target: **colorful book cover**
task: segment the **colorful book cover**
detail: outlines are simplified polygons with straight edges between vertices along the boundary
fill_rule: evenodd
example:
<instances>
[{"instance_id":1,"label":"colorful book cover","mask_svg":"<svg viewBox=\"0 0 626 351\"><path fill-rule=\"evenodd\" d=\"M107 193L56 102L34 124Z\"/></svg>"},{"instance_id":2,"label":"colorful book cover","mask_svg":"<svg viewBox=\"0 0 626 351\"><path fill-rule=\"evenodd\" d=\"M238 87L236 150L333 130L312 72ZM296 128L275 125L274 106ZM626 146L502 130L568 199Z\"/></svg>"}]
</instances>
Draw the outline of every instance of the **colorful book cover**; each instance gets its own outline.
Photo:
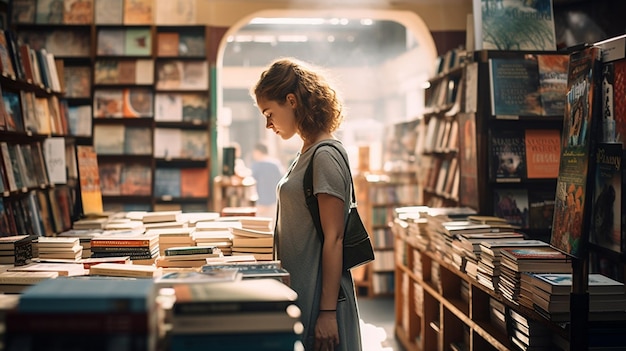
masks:
<instances>
[{"instance_id":1,"label":"colorful book cover","mask_svg":"<svg viewBox=\"0 0 626 351\"><path fill-rule=\"evenodd\" d=\"M177 94L157 93L155 97L155 112L154 117L156 121L183 121L183 97L181 94Z\"/></svg>"},{"instance_id":2,"label":"colorful book cover","mask_svg":"<svg viewBox=\"0 0 626 351\"><path fill-rule=\"evenodd\" d=\"M562 251L575 257L579 256L583 249L584 242L588 241L587 234L589 223L589 210L584 207L588 202L588 184L589 168L594 166L593 162L589 162L590 157L595 157L590 147L592 124L597 124L600 111L594 110L594 99L596 87L595 80L597 75L596 66L599 51L598 47L587 47L570 55L570 61L568 73L568 88L566 98L566 105L563 122L561 160L557 182L555 202L555 209L551 237L551 244Z\"/></svg>"},{"instance_id":3,"label":"colorful book cover","mask_svg":"<svg viewBox=\"0 0 626 351\"><path fill-rule=\"evenodd\" d=\"M535 246L533 247L516 247L502 248L501 253L516 260L537 259L547 259L564 260L568 257L561 252L549 246Z\"/></svg>"},{"instance_id":4,"label":"colorful book cover","mask_svg":"<svg viewBox=\"0 0 626 351\"><path fill-rule=\"evenodd\" d=\"M149 166L138 164L131 164L129 165L125 165L122 171L121 184L120 184L122 195L137 195L141 196L150 195L152 192L152 171Z\"/></svg>"},{"instance_id":5,"label":"colorful book cover","mask_svg":"<svg viewBox=\"0 0 626 351\"><path fill-rule=\"evenodd\" d=\"M121 174L123 165L120 163L101 163L99 166L99 173L102 195L113 196L121 194L121 190L120 186L121 180Z\"/></svg>"},{"instance_id":6,"label":"colorful book cover","mask_svg":"<svg viewBox=\"0 0 626 351\"><path fill-rule=\"evenodd\" d=\"M148 128L142 127L127 126L124 130L124 154L129 155L152 155L152 148L153 144L152 137L152 130Z\"/></svg>"},{"instance_id":7,"label":"colorful book cover","mask_svg":"<svg viewBox=\"0 0 626 351\"><path fill-rule=\"evenodd\" d=\"M152 41L151 32L149 28L129 28L125 30L125 43L124 54L130 56L150 56L152 52Z\"/></svg>"},{"instance_id":8,"label":"colorful book cover","mask_svg":"<svg viewBox=\"0 0 626 351\"><path fill-rule=\"evenodd\" d=\"M94 11L93 0L64 0L65 11L64 12L64 24L89 24L93 23L94 19Z\"/></svg>"},{"instance_id":9,"label":"colorful book cover","mask_svg":"<svg viewBox=\"0 0 626 351\"><path fill-rule=\"evenodd\" d=\"M526 175L528 179L541 178L557 178L560 162L561 140L561 132L557 129L526 129L524 138L526 155Z\"/></svg>"},{"instance_id":10,"label":"colorful book cover","mask_svg":"<svg viewBox=\"0 0 626 351\"><path fill-rule=\"evenodd\" d=\"M124 45L125 41L125 30L123 29L102 28L98 31L97 38L97 55L106 56L117 56L124 55L125 49Z\"/></svg>"},{"instance_id":11,"label":"colorful book cover","mask_svg":"<svg viewBox=\"0 0 626 351\"><path fill-rule=\"evenodd\" d=\"M65 96L71 98L89 98L91 95L91 74L92 70L90 66L64 66L63 77L66 90Z\"/></svg>"},{"instance_id":12,"label":"colorful book cover","mask_svg":"<svg viewBox=\"0 0 626 351\"><path fill-rule=\"evenodd\" d=\"M123 90L123 117L153 117L153 94L151 89L143 88L127 88Z\"/></svg>"},{"instance_id":13,"label":"colorful book cover","mask_svg":"<svg viewBox=\"0 0 626 351\"><path fill-rule=\"evenodd\" d=\"M155 168L154 183L154 197L166 197L177 198L181 196L181 184L180 169L174 168Z\"/></svg>"},{"instance_id":14,"label":"colorful book cover","mask_svg":"<svg viewBox=\"0 0 626 351\"><path fill-rule=\"evenodd\" d=\"M93 114L94 118L121 118L123 115L123 91L120 89L109 90L102 89L94 90Z\"/></svg>"},{"instance_id":15,"label":"colorful book cover","mask_svg":"<svg viewBox=\"0 0 626 351\"><path fill-rule=\"evenodd\" d=\"M543 110L543 114L547 116L563 116L565 108L565 97L567 90L567 76L569 60L569 56L564 54L537 54L539 78L539 93Z\"/></svg>"},{"instance_id":16,"label":"colorful book cover","mask_svg":"<svg viewBox=\"0 0 626 351\"><path fill-rule=\"evenodd\" d=\"M208 168L204 167L202 168L184 168L180 170L181 186L181 197L205 198L208 197L209 191L209 172Z\"/></svg>"},{"instance_id":17,"label":"colorful book cover","mask_svg":"<svg viewBox=\"0 0 626 351\"><path fill-rule=\"evenodd\" d=\"M123 14L124 0L94 0L95 15L94 20L96 24L122 24L123 20Z\"/></svg>"},{"instance_id":18,"label":"colorful book cover","mask_svg":"<svg viewBox=\"0 0 626 351\"><path fill-rule=\"evenodd\" d=\"M207 94L201 93L186 93L182 95L182 117L183 121L195 123L207 123L209 119L209 98Z\"/></svg>"},{"instance_id":19,"label":"colorful book cover","mask_svg":"<svg viewBox=\"0 0 626 351\"><path fill-rule=\"evenodd\" d=\"M529 228L536 230L550 230L552 227L552 220L554 213L555 195L555 191L543 191L529 190Z\"/></svg>"},{"instance_id":20,"label":"colorful book cover","mask_svg":"<svg viewBox=\"0 0 626 351\"><path fill-rule=\"evenodd\" d=\"M526 177L526 157L525 134L523 129L514 129L510 130L490 130L489 151L490 158L489 162L490 168L490 179L499 182L505 182L516 181L518 182Z\"/></svg>"},{"instance_id":21,"label":"colorful book cover","mask_svg":"<svg viewBox=\"0 0 626 351\"><path fill-rule=\"evenodd\" d=\"M593 195L592 215L590 235L590 242L616 252L621 252L621 224L622 210L621 206L622 200L622 171L621 163L623 150L622 152L622 143L598 143L595 157L596 163L594 178Z\"/></svg>"},{"instance_id":22,"label":"colorful book cover","mask_svg":"<svg viewBox=\"0 0 626 351\"><path fill-rule=\"evenodd\" d=\"M556 50L556 43L555 26L552 0L520 1L507 1L473 0L474 41L476 50Z\"/></svg>"},{"instance_id":23,"label":"colorful book cover","mask_svg":"<svg viewBox=\"0 0 626 351\"><path fill-rule=\"evenodd\" d=\"M179 33L175 32L161 32L157 34L157 56L164 57L173 57L178 56L179 52Z\"/></svg>"},{"instance_id":24,"label":"colorful book cover","mask_svg":"<svg viewBox=\"0 0 626 351\"><path fill-rule=\"evenodd\" d=\"M533 55L528 55L522 58L493 58L489 59L491 110L492 115L501 118L523 116L539 116L544 114L541 104L541 98L539 92L539 75L537 58Z\"/></svg>"},{"instance_id":25,"label":"colorful book cover","mask_svg":"<svg viewBox=\"0 0 626 351\"><path fill-rule=\"evenodd\" d=\"M521 228L528 228L528 219L529 215L528 200L528 194L526 189L493 189L494 199L493 201L494 211L493 215L506 219L509 224L517 226Z\"/></svg>"},{"instance_id":26,"label":"colorful book cover","mask_svg":"<svg viewBox=\"0 0 626 351\"><path fill-rule=\"evenodd\" d=\"M80 191L82 207L82 213L86 214L91 213L102 213L103 211L102 197L98 167L97 155L93 146L81 145L76 146L80 185Z\"/></svg>"},{"instance_id":27,"label":"colorful book cover","mask_svg":"<svg viewBox=\"0 0 626 351\"><path fill-rule=\"evenodd\" d=\"M127 25L132 24L143 24L150 25L153 21L153 0L124 0L123 19L123 23Z\"/></svg>"}]
</instances>

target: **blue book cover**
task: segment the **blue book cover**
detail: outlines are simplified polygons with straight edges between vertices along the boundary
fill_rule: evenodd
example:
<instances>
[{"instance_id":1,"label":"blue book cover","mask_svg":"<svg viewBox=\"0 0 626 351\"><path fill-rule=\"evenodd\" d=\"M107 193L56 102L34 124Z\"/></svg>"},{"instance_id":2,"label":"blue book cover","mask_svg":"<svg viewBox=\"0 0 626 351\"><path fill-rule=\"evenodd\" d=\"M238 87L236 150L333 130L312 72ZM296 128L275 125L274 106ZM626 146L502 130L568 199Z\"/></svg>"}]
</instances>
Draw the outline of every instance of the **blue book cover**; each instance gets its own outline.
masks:
<instances>
[{"instance_id":1,"label":"blue book cover","mask_svg":"<svg viewBox=\"0 0 626 351\"><path fill-rule=\"evenodd\" d=\"M18 308L22 313L37 312L144 312L151 310L151 306L155 303L156 291L153 280L149 279L92 279L65 277L45 280L24 290L20 298Z\"/></svg>"}]
</instances>

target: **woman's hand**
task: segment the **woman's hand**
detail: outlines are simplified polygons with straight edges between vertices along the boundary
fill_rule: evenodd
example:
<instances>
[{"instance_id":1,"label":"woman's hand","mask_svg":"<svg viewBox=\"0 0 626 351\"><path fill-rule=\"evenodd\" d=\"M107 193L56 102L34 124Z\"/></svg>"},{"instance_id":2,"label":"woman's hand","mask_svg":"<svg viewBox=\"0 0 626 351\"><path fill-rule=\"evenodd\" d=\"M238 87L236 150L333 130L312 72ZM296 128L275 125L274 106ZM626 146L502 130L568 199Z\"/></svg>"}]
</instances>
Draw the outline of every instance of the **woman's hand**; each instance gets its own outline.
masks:
<instances>
[{"instance_id":1,"label":"woman's hand","mask_svg":"<svg viewBox=\"0 0 626 351\"><path fill-rule=\"evenodd\" d=\"M336 315L336 311L320 311L315 328L315 351L333 351L339 343L339 335Z\"/></svg>"}]
</instances>

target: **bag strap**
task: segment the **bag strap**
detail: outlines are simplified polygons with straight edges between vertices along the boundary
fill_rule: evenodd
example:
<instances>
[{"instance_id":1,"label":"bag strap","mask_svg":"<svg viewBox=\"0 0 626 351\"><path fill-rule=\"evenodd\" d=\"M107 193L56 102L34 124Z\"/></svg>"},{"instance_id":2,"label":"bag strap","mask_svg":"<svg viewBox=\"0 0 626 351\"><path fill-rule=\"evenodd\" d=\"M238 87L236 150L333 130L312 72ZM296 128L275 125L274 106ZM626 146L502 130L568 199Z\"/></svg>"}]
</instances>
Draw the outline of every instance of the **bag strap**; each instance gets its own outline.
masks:
<instances>
[{"instance_id":1,"label":"bag strap","mask_svg":"<svg viewBox=\"0 0 626 351\"><path fill-rule=\"evenodd\" d=\"M303 178L303 185L306 203L313 220L317 232L321 242L323 243L324 239L319 212L319 204L313 192L313 166L315 153L321 146L330 146L336 149L344 160L347 166L349 176L351 184L351 202L350 207L356 206L356 197L351 173L348 161L339 148L333 142L322 142L316 146L311 157Z\"/></svg>"}]
</instances>

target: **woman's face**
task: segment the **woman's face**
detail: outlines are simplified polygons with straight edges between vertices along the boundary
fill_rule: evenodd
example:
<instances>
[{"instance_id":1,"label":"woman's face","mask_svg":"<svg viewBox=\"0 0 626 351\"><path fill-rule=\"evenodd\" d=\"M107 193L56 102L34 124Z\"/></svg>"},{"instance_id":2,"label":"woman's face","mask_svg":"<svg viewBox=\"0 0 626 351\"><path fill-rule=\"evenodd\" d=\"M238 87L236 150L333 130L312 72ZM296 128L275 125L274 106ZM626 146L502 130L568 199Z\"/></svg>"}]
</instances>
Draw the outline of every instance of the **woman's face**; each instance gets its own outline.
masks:
<instances>
[{"instance_id":1,"label":"woman's face","mask_svg":"<svg viewBox=\"0 0 626 351\"><path fill-rule=\"evenodd\" d=\"M293 137L297 132L294 109L295 107L295 98L288 96L285 102L281 104L276 101L257 98L257 105L266 121L265 125L267 129L271 129L274 133L280 136L284 141Z\"/></svg>"}]
</instances>

